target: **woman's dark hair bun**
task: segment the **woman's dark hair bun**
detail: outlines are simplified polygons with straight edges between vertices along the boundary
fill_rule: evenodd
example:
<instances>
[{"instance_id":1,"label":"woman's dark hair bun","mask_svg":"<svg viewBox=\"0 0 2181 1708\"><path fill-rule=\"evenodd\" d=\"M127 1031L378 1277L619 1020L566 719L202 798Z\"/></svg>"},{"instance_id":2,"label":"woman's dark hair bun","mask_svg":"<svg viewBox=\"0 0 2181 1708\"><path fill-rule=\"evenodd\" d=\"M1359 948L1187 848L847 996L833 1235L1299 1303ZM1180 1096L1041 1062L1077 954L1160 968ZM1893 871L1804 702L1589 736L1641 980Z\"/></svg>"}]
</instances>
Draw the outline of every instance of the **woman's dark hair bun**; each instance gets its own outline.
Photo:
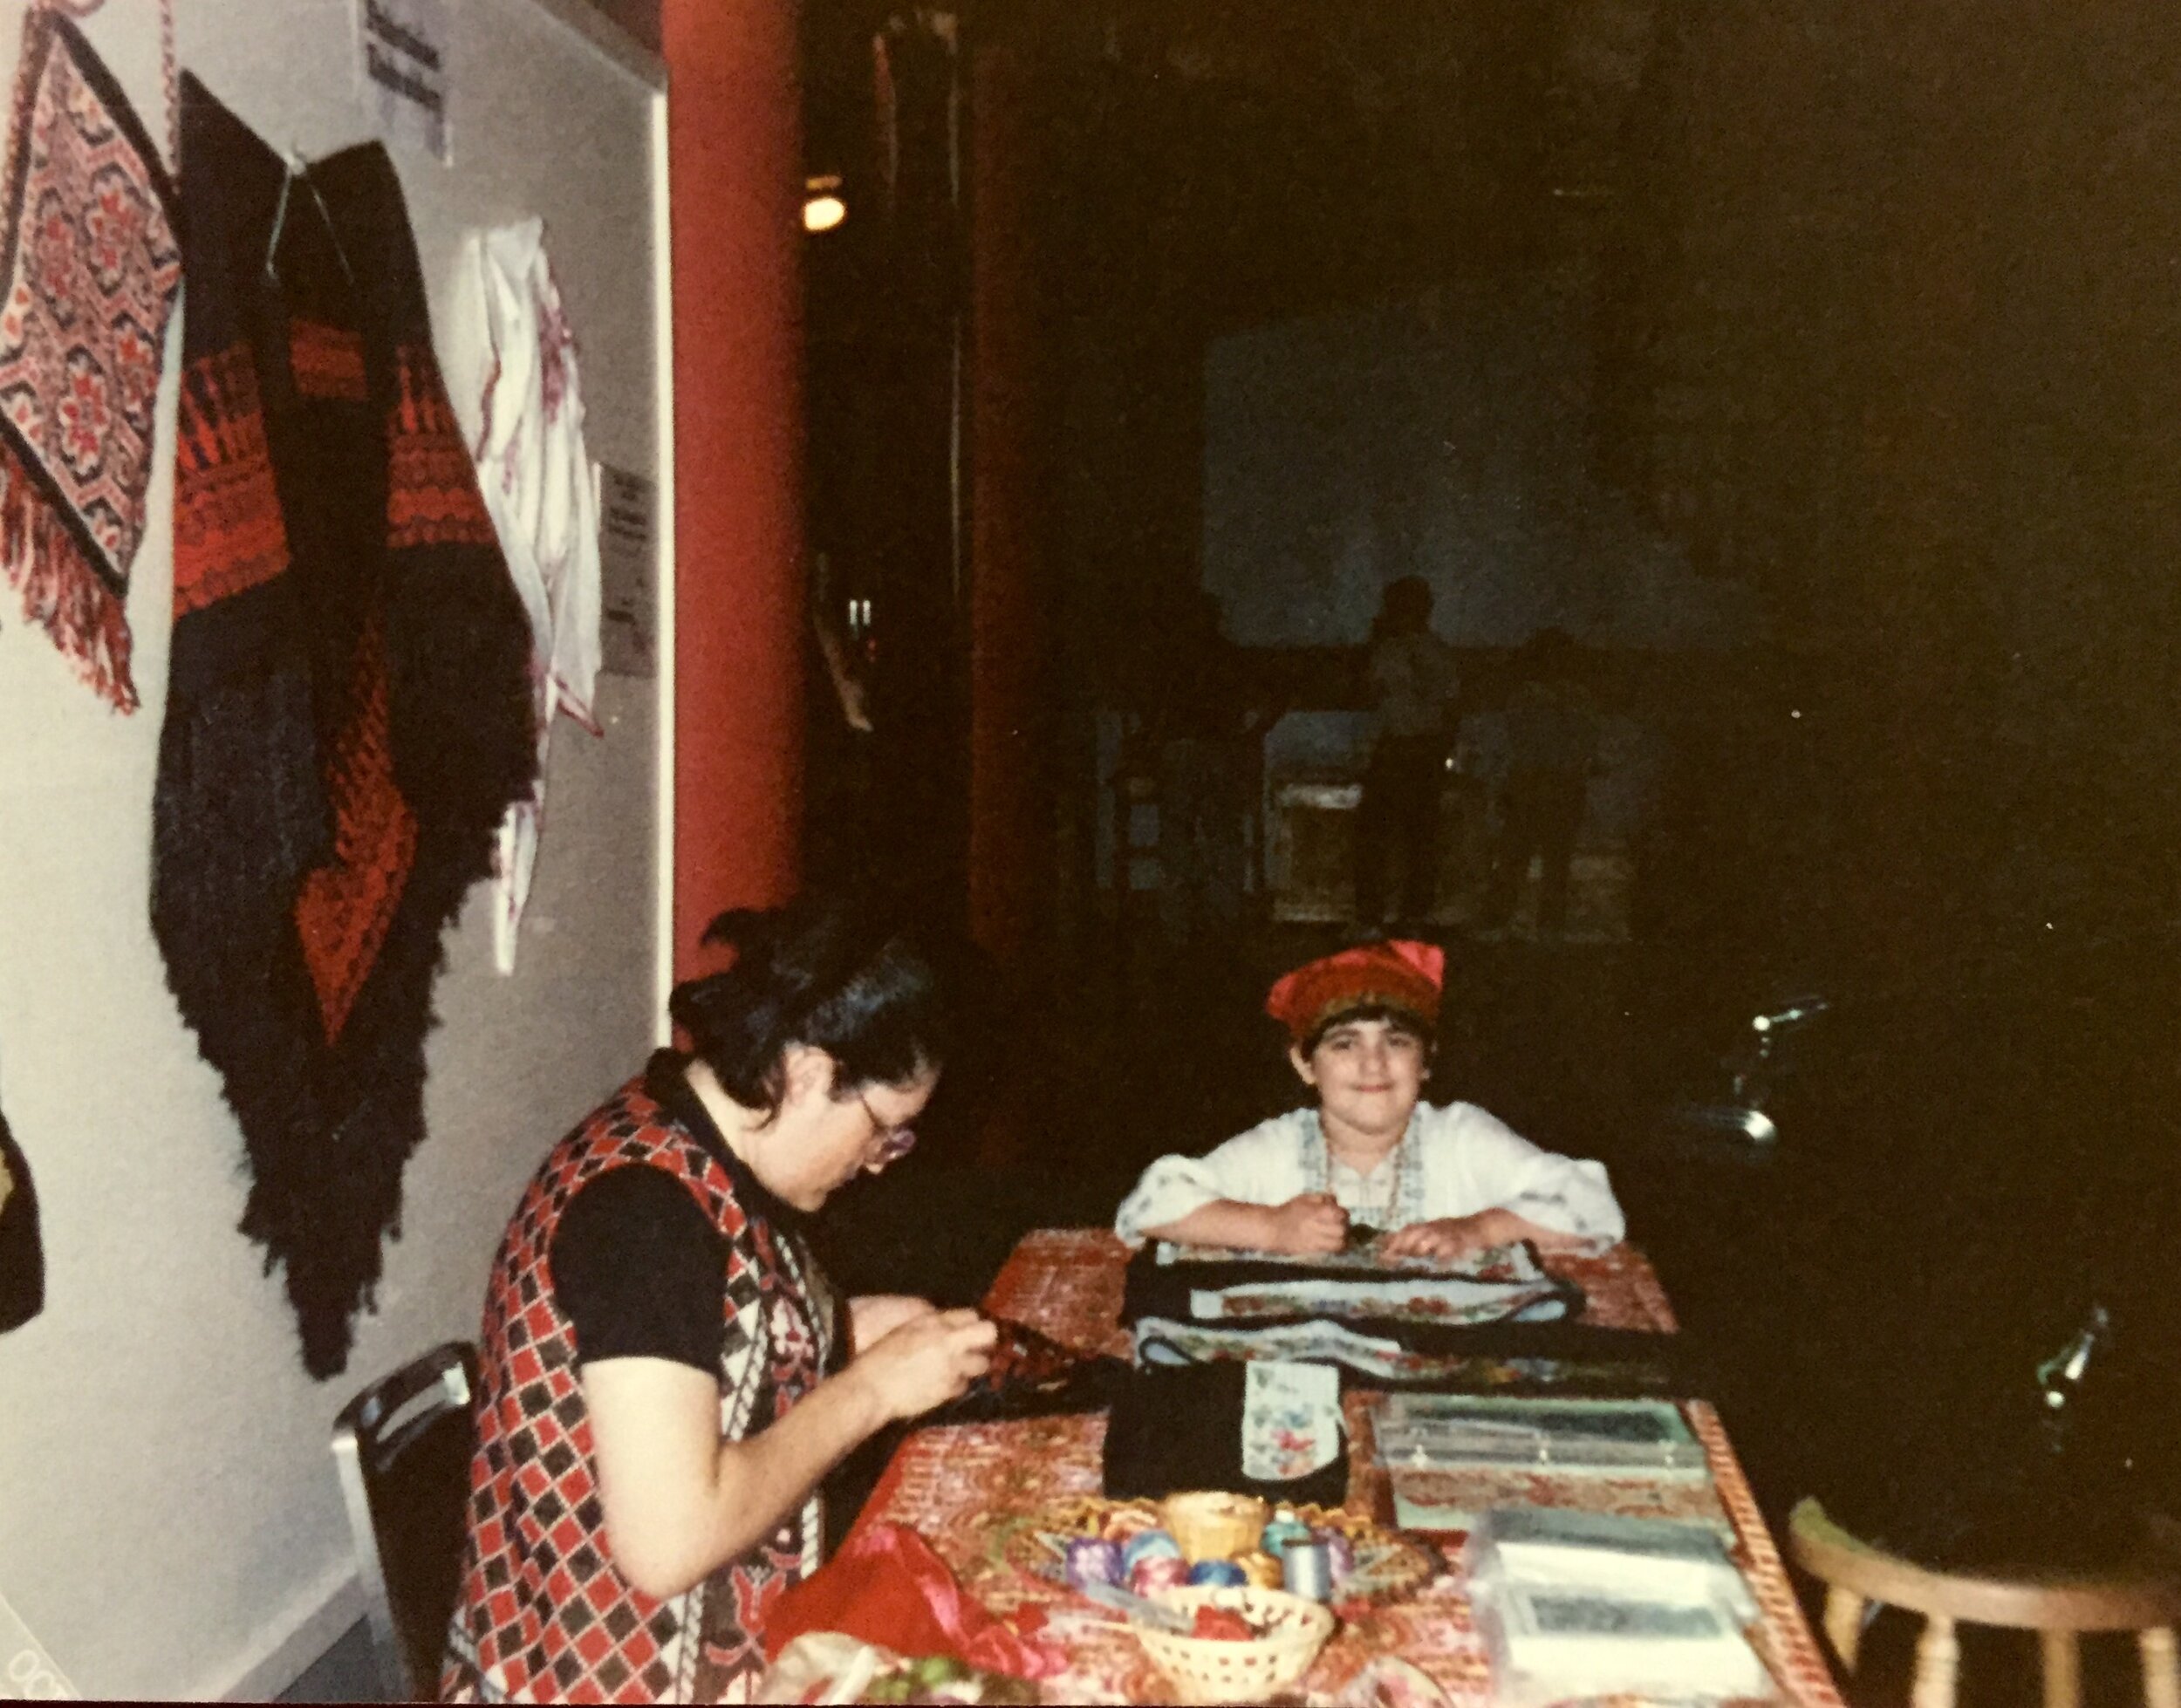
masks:
<instances>
[{"instance_id":1,"label":"woman's dark hair bun","mask_svg":"<svg viewBox=\"0 0 2181 1708\"><path fill-rule=\"evenodd\" d=\"M721 913L705 930L703 941L731 945L736 954L728 970L678 985L670 995L669 1012L731 1097L744 1106L776 1113L785 1091L783 1056L796 1044L824 1049L836 1062L835 1096L844 1097L870 1083L905 1084L940 1067L946 1056L947 1016L940 980L932 958L899 921L863 902L839 897L805 897L776 909L737 909Z\"/></svg>"}]
</instances>

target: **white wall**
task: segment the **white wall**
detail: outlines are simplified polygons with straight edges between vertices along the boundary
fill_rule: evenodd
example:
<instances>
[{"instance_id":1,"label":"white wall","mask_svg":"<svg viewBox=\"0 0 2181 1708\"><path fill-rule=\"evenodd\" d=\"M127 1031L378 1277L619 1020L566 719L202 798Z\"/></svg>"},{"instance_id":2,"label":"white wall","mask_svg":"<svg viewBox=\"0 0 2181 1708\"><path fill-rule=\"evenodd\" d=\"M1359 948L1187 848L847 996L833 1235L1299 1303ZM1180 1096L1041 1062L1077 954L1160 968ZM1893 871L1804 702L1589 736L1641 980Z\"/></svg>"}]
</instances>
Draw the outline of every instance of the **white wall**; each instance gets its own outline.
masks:
<instances>
[{"instance_id":1,"label":"white wall","mask_svg":"<svg viewBox=\"0 0 2181 1708\"><path fill-rule=\"evenodd\" d=\"M172 1001L147 920L150 810L168 654L174 366L172 345L150 526L129 601L143 711L120 718L76 683L48 642L0 596L0 1103L31 1162L43 1204L50 1301L42 1317L0 1341L0 1591L86 1695L195 1697L277 1691L359 1611L326 1440L332 1415L361 1383L443 1337L474 1336L489 1254L526 1174L551 1140L640 1061L654 1031L656 682L605 678L602 741L564 722L555 741L549 826L518 974L494 974L480 891L452 939L430 1052L429 1138L408 1171L403 1238L389 1248L379 1312L362 1323L348 1376L321 1386L304 1375L284 1295L235 1226L245 1197L238 1133ZM460 236L469 225L542 213L580 347L595 452L610 462L658 475L651 89L536 0L454 0L455 167L397 152L441 327ZM320 154L366 133L352 89L349 0L180 0L181 61L272 142ZM167 135L154 0L111 0L85 26L157 136ZM0 88L13 79L22 0L0 3ZM458 405L473 396L475 356L441 343Z\"/></svg>"}]
</instances>

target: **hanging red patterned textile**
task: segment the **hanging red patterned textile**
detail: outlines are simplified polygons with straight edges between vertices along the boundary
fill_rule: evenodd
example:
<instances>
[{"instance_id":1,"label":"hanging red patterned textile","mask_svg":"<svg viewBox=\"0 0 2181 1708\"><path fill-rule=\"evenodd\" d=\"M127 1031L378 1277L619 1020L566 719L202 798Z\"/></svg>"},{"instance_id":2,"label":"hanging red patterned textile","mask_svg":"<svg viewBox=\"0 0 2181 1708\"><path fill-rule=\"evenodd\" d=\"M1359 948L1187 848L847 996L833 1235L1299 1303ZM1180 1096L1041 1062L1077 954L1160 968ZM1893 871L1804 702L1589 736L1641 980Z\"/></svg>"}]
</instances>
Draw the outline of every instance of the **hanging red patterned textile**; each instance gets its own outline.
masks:
<instances>
[{"instance_id":1,"label":"hanging red patterned textile","mask_svg":"<svg viewBox=\"0 0 2181 1708\"><path fill-rule=\"evenodd\" d=\"M137 707L125 603L130 567L142 535L165 329L181 275L168 174L125 95L72 21L41 5L27 11L9 145L3 250L0 255L0 570L20 590L26 615L44 627L87 684L122 712Z\"/></svg>"},{"instance_id":2,"label":"hanging red patterned textile","mask_svg":"<svg viewBox=\"0 0 2181 1708\"><path fill-rule=\"evenodd\" d=\"M527 622L508 577L433 355L424 289L400 187L383 147L353 147L297 174L192 77L182 80L181 181L188 290L178 437L172 663L154 808L153 922L175 995L240 1122L253 1180L242 1226L284 1270L309 1370L324 1377L344 1368L355 1315L380 1274L382 1236L398 1229L401 1170L423 1133L424 1045L443 929L489 864L493 830L510 801L527 794L533 761Z\"/></svg>"}]
</instances>

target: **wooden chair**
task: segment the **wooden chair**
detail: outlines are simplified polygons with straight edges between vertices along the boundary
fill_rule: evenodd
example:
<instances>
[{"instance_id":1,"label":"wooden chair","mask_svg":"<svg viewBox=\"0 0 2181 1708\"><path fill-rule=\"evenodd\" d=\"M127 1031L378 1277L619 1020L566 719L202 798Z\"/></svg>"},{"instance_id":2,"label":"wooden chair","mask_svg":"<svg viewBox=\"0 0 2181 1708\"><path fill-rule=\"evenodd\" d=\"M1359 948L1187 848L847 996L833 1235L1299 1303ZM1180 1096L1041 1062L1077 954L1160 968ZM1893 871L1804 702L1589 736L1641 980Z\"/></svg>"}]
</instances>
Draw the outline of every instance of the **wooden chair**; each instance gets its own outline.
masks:
<instances>
[{"instance_id":1,"label":"wooden chair","mask_svg":"<svg viewBox=\"0 0 2181 1708\"><path fill-rule=\"evenodd\" d=\"M1917 1646L1912 1698L1914 1708L1953 1708L1959 1657L1956 1627L1960 1623L2036 1631L2041 1638L2045 1708L2080 1708L2079 1632L2137 1631L2148 1708L2181 1708L2181 1670L2178 1670L2174 1625L2181 1620L2181 1553L2163 1550L2110 1573L2000 1576L1931 1569L1863 1543L1833 1523L1815 1499L1804 1499L1789 1516L1789 1546L1798 1562L1828 1586L1824 1629L1845 1670L1856 1668L1867 1606L1877 1602L1924 1615L1926 1623Z\"/></svg>"}]
</instances>

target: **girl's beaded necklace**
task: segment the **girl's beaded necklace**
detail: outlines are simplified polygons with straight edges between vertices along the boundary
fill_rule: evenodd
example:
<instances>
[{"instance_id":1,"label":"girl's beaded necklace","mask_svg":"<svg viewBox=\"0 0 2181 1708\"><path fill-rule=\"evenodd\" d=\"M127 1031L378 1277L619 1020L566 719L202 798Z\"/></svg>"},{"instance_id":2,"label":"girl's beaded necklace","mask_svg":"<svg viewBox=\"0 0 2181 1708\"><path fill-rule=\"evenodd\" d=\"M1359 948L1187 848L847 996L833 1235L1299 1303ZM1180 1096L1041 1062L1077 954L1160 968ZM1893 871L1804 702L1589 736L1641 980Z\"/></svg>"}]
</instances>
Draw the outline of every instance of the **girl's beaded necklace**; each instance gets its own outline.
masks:
<instances>
[{"instance_id":1,"label":"girl's beaded necklace","mask_svg":"<svg viewBox=\"0 0 2181 1708\"><path fill-rule=\"evenodd\" d=\"M1417 1116L1414 1112L1392 1152L1391 1175L1384 1195L1357 1202L1350 1208L1357 1220L1384 1228L1398 1227L1419 1219L1418 1207L1409 1201L1409 1158L1416 1130ZM1313 1111L1308 1154L1306 1190L1316 1192L1330 1191L1334 1160L1321 1112ZM1350 1167L1359 1181L1367 1181L1380 1172L1376 1168L1367 1176Z\"/></svg>"}]
</instances>

